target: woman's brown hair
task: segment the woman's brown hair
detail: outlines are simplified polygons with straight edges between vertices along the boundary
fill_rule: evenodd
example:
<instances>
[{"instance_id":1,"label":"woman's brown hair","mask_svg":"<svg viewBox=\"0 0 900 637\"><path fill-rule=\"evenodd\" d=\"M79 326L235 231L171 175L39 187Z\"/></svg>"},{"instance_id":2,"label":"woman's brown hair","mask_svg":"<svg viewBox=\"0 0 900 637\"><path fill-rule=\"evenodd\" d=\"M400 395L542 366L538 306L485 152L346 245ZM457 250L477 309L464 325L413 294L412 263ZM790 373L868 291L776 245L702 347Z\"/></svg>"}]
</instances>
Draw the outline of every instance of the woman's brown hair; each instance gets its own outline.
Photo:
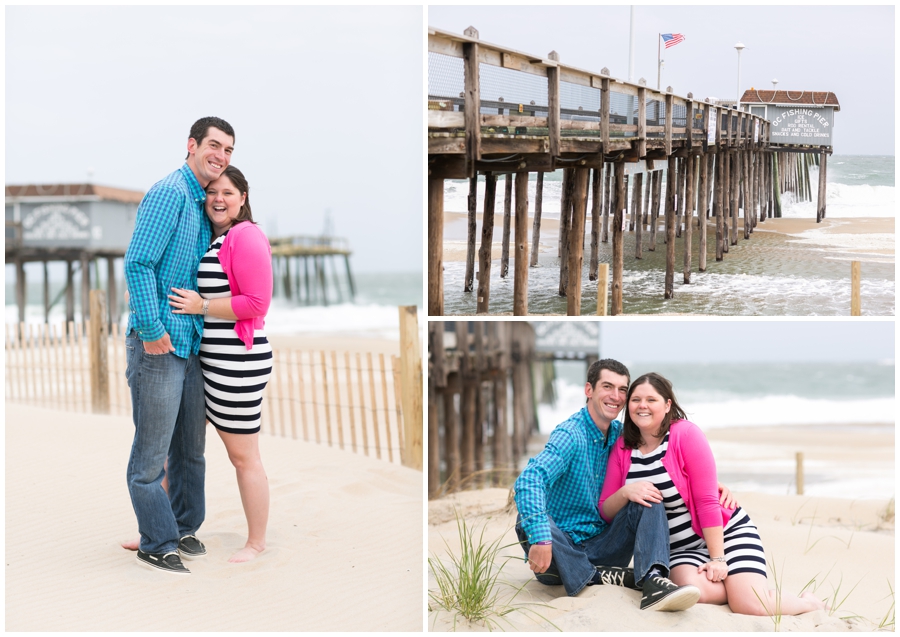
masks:
<instances>
[{"instance_id":1,"label":"woman's brown hair","mask_svg":"<svg viewBox=\"0 0 900 637\"><path fill-rule=\"evenodd\" d=\"M249 199L249 186L247 181L242 172L234 166L228 165L221 175L227 177L238 191L245 195L245 199L238 214L232 222L232 226L244 221L249 221L252 223L256 223L253 219Z\"/></svg>"},{"instance_id":2,"label":"woman's brown hair","mask_svg":"<svg viewBox=\"0 0 900 637\"><path fill-rule=\"evenodd\" d=\"M633 393L637 387L643 384L650 384L658 394L662 397L663 401L671 401L671 406L653 437L662 438L668 432L672 422L686 418L684 411L677 403L671 383L661 375L654 373L648 373L637 378L631 385L627 393L625 408L625 416L623 426L623 436L625 448L634 449L638 448L643 441L642 435L636 424L630 418L630 401Z\"/></svg>"}]
</instances>

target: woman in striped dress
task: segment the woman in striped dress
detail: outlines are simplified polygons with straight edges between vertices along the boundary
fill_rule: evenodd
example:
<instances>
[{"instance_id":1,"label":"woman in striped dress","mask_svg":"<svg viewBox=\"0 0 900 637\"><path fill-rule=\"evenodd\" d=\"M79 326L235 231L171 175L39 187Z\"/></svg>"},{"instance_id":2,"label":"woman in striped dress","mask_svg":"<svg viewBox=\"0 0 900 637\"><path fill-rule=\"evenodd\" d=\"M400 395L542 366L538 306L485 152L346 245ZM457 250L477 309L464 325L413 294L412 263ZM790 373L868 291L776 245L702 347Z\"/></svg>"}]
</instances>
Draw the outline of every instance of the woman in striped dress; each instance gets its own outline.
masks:
<instances>
[{"instance_id":1,"label":"woman in striped dress","mask_svg":"<svg viewBox=\"0 0 900 637\"><path fill-rule=\"evenodd\" d=\"M240 494L248 525L248 538L245 546L230 558L229 562L245 562L253 559L264 550L269 501L267 477L260 458L258 442L262 394L272 370L272 351L263 329L265 316L271 300L272 286L271 253L268 240L252 219L247 181L237 168L229 165L220 177L207 186L206 211L213 229L213 238L209 249L201 261L198 274L198 294L190 290L175 288L169 298L175 313L204 314L204 327L199 356L204 378L207 417L224 442L229 458L235 467Z\"/></svg>"},{"instance_id":2,"label":"woman in striped dress","mask_svg":"<svg viewBox=\"0 0 900 637\"><path fill-rule=\"evenodd\" d=\"M611 452L600 503L601 515L609 522L629 500L649 506L662 502L668 518L670 546L670 579L678 585L693 585L701 590L700 603L728 604L733 612L754 615L772 615L778 607L781 615L794 615L826 608L825 604L807 592L798 597L782 591L777 603L776 592L768 588L764 550L756 527L741 507L731 510L720 504L714 460L707 439L696 425L686 420L668 380L653 372L636 379L627 392L623 434Z\"/></svg>"}]
</instances>

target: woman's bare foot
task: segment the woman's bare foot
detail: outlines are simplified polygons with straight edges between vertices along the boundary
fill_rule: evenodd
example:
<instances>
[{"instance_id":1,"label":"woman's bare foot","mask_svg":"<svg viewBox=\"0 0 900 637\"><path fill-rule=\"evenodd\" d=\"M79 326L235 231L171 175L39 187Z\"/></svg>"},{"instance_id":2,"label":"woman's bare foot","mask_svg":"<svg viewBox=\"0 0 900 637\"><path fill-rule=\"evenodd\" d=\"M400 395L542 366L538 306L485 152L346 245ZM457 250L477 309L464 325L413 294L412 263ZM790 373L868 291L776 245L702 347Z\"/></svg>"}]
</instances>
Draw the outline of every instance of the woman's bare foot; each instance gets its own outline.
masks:
<instances>
[{"instance_id":1,"label":"woman's bare foot","mask_svg":"<svg viewBox=\"0 0 900 637\"><path fill-rule=\"evenodd\" d=\"M813 593L809 591L807 591L800 594L800 598L810 601L816 605L817 610L827 610L827 604L815 597Z\"/></svg>"},{"instance_id":2,"label":"woman's bare foot","mask_svg":"<svg viewBox=\"0 0 900 637\"><path fill-rule=\"evenodd\" d=\"M252 546L248 543L245 547L230 557L228 561L231 563L241 563L250 561L254 559L265 550L265 546L258 547Z\"/></svg>"},{"instance_id":3,"label":"woman's bare foot","mask_svg":"<svg viewBox=\"0 0 900 637\"><path fill-rule=\"evenodd\" d=\"M140 544L140 538L136 538L136 539L128 541L122 541L121 544L122 548L132 551L138 551Z\"/></svg>"}]
</instances>

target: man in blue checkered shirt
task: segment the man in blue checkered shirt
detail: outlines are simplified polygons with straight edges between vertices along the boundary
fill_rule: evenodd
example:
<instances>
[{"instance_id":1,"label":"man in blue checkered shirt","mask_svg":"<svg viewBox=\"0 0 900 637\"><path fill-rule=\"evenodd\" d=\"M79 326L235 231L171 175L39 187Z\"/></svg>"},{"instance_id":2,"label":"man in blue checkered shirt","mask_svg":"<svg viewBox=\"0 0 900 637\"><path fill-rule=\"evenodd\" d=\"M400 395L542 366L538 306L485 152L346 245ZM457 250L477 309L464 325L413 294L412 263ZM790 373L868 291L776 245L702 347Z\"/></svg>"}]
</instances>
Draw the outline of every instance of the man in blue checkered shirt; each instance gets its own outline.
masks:
<instances>
[{"instance_id":1,"label":"man in blue checkered shirt","mask_svg":"<svg viewBox=\"0 0 900 637\"><path fill-rule=\"evenodd\" d=\"M698 602L700 591L692 586L678 587L667 578L669 561L669 528L661 496L653 502L628 502L608 525L600 516L598 507L610 450L622 432L622 423L616 419L624 407L630 378L627 368L617 360L603 359L590 365L585 386L586 405L552 432L545 449L530 461L515 483L515 499L519 514L516 531L530 567L539 582L549 585L563 585L568 595L575 596L587 585L612 584L642 590L641 609L669 611L684 610ZM634 568L626 568L633 557Z\"/></svg>"},{"instance_id":2,"label":"man in blue checkered shirt","mask_svg":"<svg viewBox=\"0 0 900 637\"><path fill-rule=\"evenodd\" d=\"M127 376L132 398L135 433L127 470L127 481L141 536L137 554L138 563L169 573L189 574L181 560L205 556L206 550L195 534L205 518L205 404L203 380L198 353L203 327L203 315L173 314L167 299L173 287L197 290L197 270L211 240L211 227L204 210L205 187L220 176L230 162L234 144L234 130L221 118L205 117L193 124L187 143L187 158L182 167L158 182L147 192L138 208L133 235L124 259L130 310L126 342ZM168 475L168 494L160 483Z\"/></svg>"}]
</instances>

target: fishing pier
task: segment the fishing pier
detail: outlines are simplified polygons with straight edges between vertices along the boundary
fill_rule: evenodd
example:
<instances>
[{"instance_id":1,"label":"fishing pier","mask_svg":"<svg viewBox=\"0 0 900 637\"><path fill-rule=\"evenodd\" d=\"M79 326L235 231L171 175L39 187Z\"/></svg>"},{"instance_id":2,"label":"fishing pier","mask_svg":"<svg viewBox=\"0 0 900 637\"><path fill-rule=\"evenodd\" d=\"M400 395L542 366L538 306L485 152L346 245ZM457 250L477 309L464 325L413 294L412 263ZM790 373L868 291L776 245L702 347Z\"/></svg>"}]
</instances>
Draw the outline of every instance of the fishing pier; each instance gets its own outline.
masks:
<instances>
[{"instance_id":1,"label":"fishing pier","mask_svg":"<svg viewBox=\"0 0 900 637\"><path fill-rule=\"evenodd\" d=\"M723 260L730 247L750 238L756 225L780 214L780 194L790 190L808 198L812 192L808 170L811 163L819 164L817 220L825 217L826 158L832 151L833 112L840 109L833 93L747 91L738 108L674 93L672 87L660 91L612 77L606 67L596 73L564 65L556 51L539 57L481 41L471 26L463 35L428 29L428 314L443 316L444 179L469 179L467 252L464 291L477 294L477 314L490 314L490 282L497 176L505 176L500 277L507 277L512 239L514 315L528 315L528 269L537 266L537 249L540 239L544 172L564 170L558 244L559 294L567 299L567 315L580 315L587 217L591 219L588 279L601 281L604 300L606 283L599 259L598 243L612 241L611 315L622 314L625 232L634 232L636 260L662 242L666 251L664 298L674 296L676 238L684 241L683 281L690 284L692 270L707 271L707 228L715 224L715 261ZM476 285L477 176L485 178L485 196ZM531 240L528 234L528 180L536 172L536 191ZM699 233L699 253L692 255L692 233ZM606 300L598 307L598 314L606 314Z\"/></svg>"}]
</instances>

